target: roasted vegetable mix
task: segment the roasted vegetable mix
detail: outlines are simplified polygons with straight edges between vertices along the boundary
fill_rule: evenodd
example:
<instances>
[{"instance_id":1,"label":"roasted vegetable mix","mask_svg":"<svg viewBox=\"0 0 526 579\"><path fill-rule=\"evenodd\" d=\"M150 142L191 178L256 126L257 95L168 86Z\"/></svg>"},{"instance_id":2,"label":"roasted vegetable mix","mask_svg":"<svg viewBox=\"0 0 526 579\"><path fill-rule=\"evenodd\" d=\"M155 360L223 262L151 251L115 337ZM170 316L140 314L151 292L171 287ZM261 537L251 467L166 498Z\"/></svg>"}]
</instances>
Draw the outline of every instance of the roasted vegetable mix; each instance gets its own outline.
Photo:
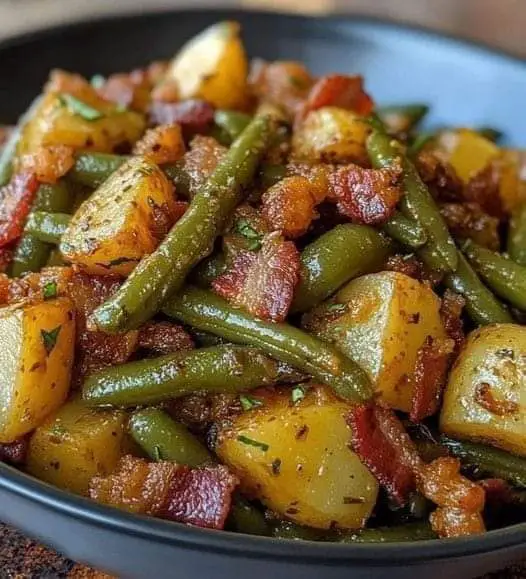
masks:
<instances>
[{"instance_id":1,"label":"roasted vegetable mix","mask_svg":"<svg viewBox=\"0 0 526 579\"><path fill-rule=\"evenodd\" d=\"M189 40L171 61L90 81L73 72L53 70L40 95L10 133L0 159L0 458L51 484L131 512L202 527L294 539L350 543L430 540L468 535L526 520L523 497L526 481L526 189L523 152L498 146L496 130L461 127L422 132L419 125L430 109L423 103L379 106L366 91L362 76L331 74L315 77L300 62L248 60L238 23L222 21Z\"/></svg>"}]
</instances>

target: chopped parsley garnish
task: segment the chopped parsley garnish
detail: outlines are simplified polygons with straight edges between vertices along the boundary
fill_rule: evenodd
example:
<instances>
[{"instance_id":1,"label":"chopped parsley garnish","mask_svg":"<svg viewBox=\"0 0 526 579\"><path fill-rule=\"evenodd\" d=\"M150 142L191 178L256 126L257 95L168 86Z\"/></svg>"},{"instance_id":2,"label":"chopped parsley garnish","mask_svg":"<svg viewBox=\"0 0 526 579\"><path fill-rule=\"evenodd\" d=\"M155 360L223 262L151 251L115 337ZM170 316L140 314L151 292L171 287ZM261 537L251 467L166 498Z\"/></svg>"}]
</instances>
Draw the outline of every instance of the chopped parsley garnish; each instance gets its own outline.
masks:
<instances>
[{"instance_id":1,"label":"chopped parsley garnish","mask_svg":"<svg viewBox=\"0 0 526 579\"><path fill-rule=\"evenodd\" d=\"M304 399L306 392L305 388L302 386L296 386L296 387L292 389L291 395L291 399L294 404L295 404Z\"/></svg>"},{"instance_id":2,"label":"chopped parsley garnish","mask_svg":"<svg viewBox=\"0 0 526 579\"><path fill-rule=\"evenodd\" d=\"M344 313L346 309L346 305L345 304L337 303L333 303L329 305L328 304L327 309L328 311L336 313Z\"/></svg>"},{"instance_id":3,"label":"chopped parsley garnish","mask_svg":"<svg viewBox=\"0 0 526 579\"><path fill-rule=\"evenodd\" d=\"M41 330L41 336L45 350L48 356L51 353L55 346L61 329L60 325L55 328L49 331Z\"/></svg>"},{"instance_id":4,"label":"chopped parsley garnish","mask_svg":"<svg viewBox=\"0 0 526 579\"><path fill-rule=\"evenodd\" d=\"M248 395L240 395L240 397L239 397L242 408L246 411L259 407L263 405L262 401L256 398L252 397Z\"/></svg>"},{"instance_id":5,"label":"chopped parsley garnish","mask_svg":"<svg viewBox=\"0 0 526 579\"><path fill-rule=\"evenodd\" d=\"M94 121L104 117L103 113L84 102L69 94L64 93L60 95L60 102L69 109L72 113L77 115L88 121Z\"/></svg>"},{"instance_id":6,"label":"chopped parsley garnish","mask_svg":"<svg viewBox=\"0 0 526 579\"><path fill-rule=\"evenodd\" d=\"M262 236L246 219L242 218L237 221L235 229L240 234L249 241L247 248L252 251L257 250L261 248Z\"/></svg>"},{"instance_id":7,"label":"chopped parsley garnish","mask_svg":"<svg viewBox=\"0 0 526 579\"><path fill-rule=\"evenodd\" d=\"M264 452L265 452L269 449L269 445L265 443L257 441L243 435L239 435L237 438L238 441L244 444L252 446L259 448Z\"/></svg>"},{"instance_id":8,"label":"chopped parsley garnish","mask_svg":"<svg viewBox=\"0 0 526 579\"><path fill-rule=\"evenodd\" d=\"M67 433L67 431L62 425L58 424L54 424L50 430L50 432L51 436L55 437L58 439L62 439Z\"/></svg>"},{"instance_id":9,"label":"chopped parsley garnish","mask_svg":"<svg viewBox=\"0 0 526 579\"><path fill-rule=\"evenodd\" d=\"M46 283L43 287L43 296L45 300L55 298L57 295L57 284L55 281L51 281Z\"/></svg>"},{"instance_id":10,"label":"chopped parsley garnish","mask_svg":"<svg viewBox=\"0 0 526 579\"><path fill-rule=\"evenodd\" d=\"M98 89L102 88L106 81L105 77L103 75L97 74L95 76L94 74L90 80L90 84L96 89Z\"/></svg>"}]
</instances>

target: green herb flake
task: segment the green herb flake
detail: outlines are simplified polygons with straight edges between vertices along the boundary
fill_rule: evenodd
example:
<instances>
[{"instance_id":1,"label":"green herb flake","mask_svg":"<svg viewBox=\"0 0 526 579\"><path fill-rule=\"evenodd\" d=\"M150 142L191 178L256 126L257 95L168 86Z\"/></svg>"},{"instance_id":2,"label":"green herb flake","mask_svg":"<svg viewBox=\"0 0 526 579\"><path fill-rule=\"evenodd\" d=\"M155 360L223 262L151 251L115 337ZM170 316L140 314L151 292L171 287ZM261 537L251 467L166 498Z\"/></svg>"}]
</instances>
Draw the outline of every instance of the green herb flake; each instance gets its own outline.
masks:
<instances>
[{"instance_id":1,"label":"green herb flake","mask_svg":"<svg viewBox=\"0 0 526 579\"><path fill-rule=\"evenodd\" d=\"M70 112L79 116L88 121L94 121L104 117L103 113L84 102L69 94L63 92L59 98L62 105L67 107L70 111Z\"/></svg>"},{"instance_id":2,"label":"green herb flake","mask_svg":"<svg viewBox=\"0 0 526 579\"><path fill-rule=\"evenodd\" d=\"M238 441L244 444L252 446L259 448L264 452L268 451L269 447L269 445L265 443L257 441L243 435L239 435L237 438Z\"/></svg>"},{"instance_id":3,"label":"green herb flake","mask_svg":"<svg viewBox=\"0 0 526 579\"><path fill-rule=\"evenodd\" d=\"M152 452L154 460L157 461L157 462L162 460L162 455L160 446L156 445L155 445Z\"/></svg>"},{"instance_id":4,"label":"green herb flake","mask_svg":"<svg viewBox=\"0 0 526 579\"><path fill-rule=\"evenodd\" d=\"M55 281L51 281L46 283L43 287L43 296L45 300L51 299L57 297L57 284Z\"/></svg>"},{"instance_id":5,"label":"green herb flake","mask_svg":"<svg viewBox=\"0 0 526 579\"><path fill-rule=\"evenodd\" d=\"M296 386L296 387L292 389L291 395L291 399L293 404L297 404L299 402L304 399L306 392L304 387L300 386Z\"/></svg>"},{"instance_id":6,"label":"green herb flake","mask_svg":"<svg viewBox=\"0 0 526 579\"><path fill-rule=\"evenodd\" d=\"M104 76L99 74L96 74L91 77L90 82L91 86L96 89L101 89L105 83L106 81L105 77Z\"/></svg>"},{"instance_id":7,"label":"green herb flake","mask_svg":"<svg viewBox=\"0 0 526 579\"><path fill-rule=\"evenodd\" d=\"M250 223L247 219L242 218L237 221L235 227L236 231L249 241L247 248L250 250L257 250L261 248L262 236Z\"/></svg>"},{"instance_id":8,"label":"green herb flake","mask_svg":"<svg viewBox=\"0 0 526 579\"><path fill-rule=\"evenodd\" d=\"M328 311L334 313L345 313L346 309L347 309L345 304L337 303L333 303L329 305L328 304L327 309Z\"/></svg>"},{"instance_id":9,"label":"green herb flake","mask_svg":"<svg viewBox=\"0 0 526 579\"><path fill-rule=\"evenodd\" d=\"M243 410L248 411L263 405L262 401L256 398L252 397L248 395L240 395L239 399Z\"/></svg>"},{"instance_id":10,"label":"green herb flake","mask_svg":"<svg viewBox=\"0 0 526 579\"><path fill-rule=\"evenodd\" d=\"M48 356L51 353L55 346L61 329L60 325L55 328L49 331L41 330L41 336L43 344Z\"/></svg>"},{"instance_id":11,"label":"green herb flake","mask_svg":"<svg viewBox=\"0 0 526 579\"><path fill-rule=\"evenodd\" d=\"M67 431L63 426L59 424L54 424L56 425L53 425L49 432L51 436L61 440L62 439L67 435Z\"/></svg>"}]
</instances>

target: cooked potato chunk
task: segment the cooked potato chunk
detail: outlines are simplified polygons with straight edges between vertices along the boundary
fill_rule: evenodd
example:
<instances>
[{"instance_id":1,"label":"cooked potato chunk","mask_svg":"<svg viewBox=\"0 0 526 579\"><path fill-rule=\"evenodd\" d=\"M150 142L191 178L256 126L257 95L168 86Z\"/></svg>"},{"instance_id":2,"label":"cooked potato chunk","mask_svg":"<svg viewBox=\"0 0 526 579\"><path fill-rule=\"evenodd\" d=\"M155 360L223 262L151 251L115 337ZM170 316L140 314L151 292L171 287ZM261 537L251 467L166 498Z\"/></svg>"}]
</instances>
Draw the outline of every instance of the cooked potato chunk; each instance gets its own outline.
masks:
<instances>
[{"instance_id":1,"label":"cooked potato chunk","mask_svg":"<svg viewBox=\"0 0 526 579\"><path fill-rule=\"evenodd\" d=\"M36 429L30 440L27 462L27 471L40 479L59 487L81 494L87 494L90 480L95 476L106 476L114 469L125 450L125 415L122 411L98 410L87 408L80 400L72 400L65 404Z\"/></svg>"},{"instance_id":2,"label":"cooked potato chunk","mask_svg":"<svg viewBox=\"0 0 526 579\"><path fill-rule=\"evenodd\" d=\"M520 455L526 456L526 327L513 324L497 324L481 328L471 333L464 348L453 367L445 393L440 421L441 430L450 435L456 437L483 441Z\"/></svg>"},{"instance_id":3,"label":"cooked potato chunk","mask_svg":"<svg viewBox=\"0 0 526 579\"><path fill-rule=\"evenodd\" d=\"M336 399L325 387L314 387L308 391L303 399L292 402L291 393L264 392L257 396L262 405L241 415L234 420L232 428L220 434L216 451L220 457L240 479L242 491L262 501L267 507L300 524L326 529L335 525L342 528L360 528L365 524L376 502L378 487L376 480L356 455L348 447L351 432L343 417L350 407Z\"/></svg>"},{"instance_id":4,"label":"cooked potato chunk","mask_svg":"<svg viewBox=\"0 0 526 579\"><path fill-rule=\"evenodd\" d=\"M42 422L46 416L62 404L68 394L73 354L75 326L73 304L68 298L61 298L36 304L26 303L0 308L0 399L2 403L0 407L0 442L5 443L11 442L32 430Z\"/></svg>"},{"instance_id":5,"label":"cooked potato chunk","mask_svg":"<svg viewBox=\"0 0 526 579\"><path fill-rule=\"evenodd\" d=\"M49 92L43 98L31 120L24 127L17 150L17 155L32 154L42 146L65 145L78 149L86 149L103 152L111 152L123 146L130 146L140 137L145 128L145 121L143 116L135 112L126 110L122 111L116 108L114 104L97 97L91 97L89 103L72 96L56 92Z\"/></svg>"},{"instance_id":6,"label":"cooked potato chunk","mask_svg":"<svg viewBox=\"0 0 526 579\"><path fill-rule=\"evenodd\" d=\"M374 383L382 401L392 408L410 412L413 391L412 384L408 378L414 373L418 352L429 335L434 339L447 339L439 311L440 303L438 298L429 287L403 274L395 272L382 272L357 278L338 292L333 300L320 306L304 319L307 326L321 338L331 342L345 354L352 358L367 372Z\"/></svg>"},{"instance_id":7,"label":"cooked potato chunk","mask_svg":"<svg viewBox=\"0 0 526 579\"><path fill-rule=\"evenodd\" d=\"M360 116L353 112L335 107L324 107L310 112L300 126L294 133L292 145L292 153L296 159L312 162L329 162L344 163L348 162L367 163L367 155L365 147L365 142L371 128Z\"/></svg>"},{"instance_id":8,"label":"cooked potato chunk","mask_svg":"<svg viewBox=\"0 0 526 579\"><path fill-rule=\"evenodd\" d=\"M171 63L166 76L167 80L176 82L181 99L196 98L201 98L219 108L239 108L246 104L247 96L247 85L248 63L243 44L239 36L240 30L239 23L227 21L218 23L208 28L193 38L180 50Z\"/></svg>"},{"instance_id":9,"label":"cooked potato chunk","mask_svg":"<svg viewBox=\"0 0 526 579\"><path fill-rule=\"evenodd\" d=\"M153 252L174 222L176 211L172 186L162 171L153 163L144 157L137 156L132 158L124 164L101 185L77 210L63 236L60 248L65 259L82 266L88 273L105 275L110 274L128 275L143 256Z\"/></svg>"}]
</instances>

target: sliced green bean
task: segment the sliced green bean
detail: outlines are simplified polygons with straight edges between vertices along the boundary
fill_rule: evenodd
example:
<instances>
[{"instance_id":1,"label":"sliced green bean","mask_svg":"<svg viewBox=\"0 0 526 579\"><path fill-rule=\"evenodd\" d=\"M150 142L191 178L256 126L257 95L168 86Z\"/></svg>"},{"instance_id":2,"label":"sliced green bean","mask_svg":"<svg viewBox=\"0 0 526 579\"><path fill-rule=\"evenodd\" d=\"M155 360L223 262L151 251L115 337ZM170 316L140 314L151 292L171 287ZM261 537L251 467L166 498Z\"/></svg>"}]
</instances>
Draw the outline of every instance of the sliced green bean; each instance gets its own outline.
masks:
<instances>
[{"instance_id":1,"label":"sliced green bean","mask_svg":"<svg viewBox=\"0 0 526 579\"><path fill-rule=\"evenodd\" d=\"M206 447L187 430L185 426L174 421L168 414L157 408L148 408L132 413L129 420L128 429L135 442L153 459L157 461L161 460L179 463L194 467L198 467L215 462L214 459Z\"/></svg>"},{"instance_id":2,"label":"sliced green bean","mask_svg":"<svg viewBox=\"0 0 526 579\"><path fill-rule=\"evenodd\" d=\"M372 164L376 167L391 167L401 164L403 171L403 184L405 193L400 202L400 208L403 213L417 222L427 233L428 241L426 245L419 250L419 255L431 269L445 272L454 271L458 264L457 249L445 223L430 193L418 174L414 166L402 152L397 142L382 132L373 130L367 141L367 149Z\"/></svg>"},{"instance_id":3,"label":"sliced green bean","mask_svg":"<svg viewBox=\"0 0 526 579\"><path fill-rule=\"evenodd\" d=\"M476 128L476 132L485 138L493 142L498 142L503 136L503 132L496 128L487 126L484 126L477 129Z\"/></svg>"},{"instance_id":4,"label":"sliced green bean","mask_svg":"<svg viewBox=\"0 0 526 579\"><path fill-rule=\"evenodd\" d=\"M288 369L278 362L265 356L260 350L243 346L222 345L213 347L175 353L152 359L144 359L106 368L88 377L83 386L83 399L88 403L94 405L133 406L144 404L151 404L197 392L236 393L267 385L274 385L287 380L287 374L296 374L292 369Z\"/></svg>"},{"instance_id":5,"label":"sliced green bean","mask_svg":"<svg viewBox=\"0 0 526 579\"><path fill-rule=\"evenodd\" d=\"M202 188L196 195L184 215L170 231L156 251L144 258L114 295L94 312L90 319L91 326L108 333L116 333L139 327L160 309L166 297L180 288L189 272L196 264L212 252L216 237L222 233L227 219L242 198L270 141L272 133L272 123L268 117L256 117L233 145Z\"/></svg>"},{"instance_id":6,"label":"sliced green bean","mask_svg":"<svg viewBox=\"0 0 526 579\"><path fill-rule=\"evenodd\" d=\"M340 287L353 278L376 270L381 267L388 255L392 252L393 248L388 239L372 227L362 225L344 224L335 227L321 236L305 248L301 255L301 269L300 282L296 290L291 312L303 312L312 308L334 293Z\"/></svg>"},{"instance_id":7,"label":"sliced green bean","mask_svg":"<svg viewBox=\"0 0 526 579\"><path fill-rule=\"evenodd\" d=\"M221 252L217 252L204 260L191 272L191 281L199 287L205 288L209 287L213 280L223 273L226 267L226 262L224 254Z\"/></svg>"},{"instance_id":8,"label":"sliced green bean","mask_svg":"<svg viewBox=\"0 0 526 579\"><path fill-rule=\"evenodd\" d=\"M215 123L225 134L229 138L226 142L228 145L238 138L239 136L248 125L252 118L250 115L240 112L228 110L219 110L215 112L214 119Z\"/></svg>"},{"instance_id":9,"label":"sliced green bean","mask_svg":"<svg viewBox=\"0 0 526 579\"><path fill-rule=\"evenodd\" d=\"M63 213L53 213L41 211L36 211L31 213L26 224L25 230L41 241L52 244L58 244L71 219L71 215Z\"/></svg>"},{"instance_id":10,"label":"sliced green bean","mask_svg":"<svg viewBox=\"0 0 526 579\"><path fill-rule=\"evenodd\" d=\"M446 436L440 436L439 443L447 448L451 454L460 459L464 465L476 467L483 475L504 479L516 486L526 488L526 459L487 445L464 441L454 440Z\"/></svg>"},{"instance_id":11,"label":"sliced green bean","mask_svg":"<svg viewBox=\"0 0 526 579\"><path fill-rule=\"evenodd\" d=\"M68 178L77 183L94 188L99 186L114 172L122 165L127 158L126 156L105 153L87 152L81 152L76 155L75 163L72 169L68 173Z\"/></svg>"},{"instance_id":12,"label":"sliced green bean","mask_svg":"<svg viewBox=\"0 0 526 579\"><path fill-rule=\"evenodd\" d=\"M471 319L478 325L485 325L493 323L511 323L513 320L507 309L500 303L489 289L484 285L460 251L458 257L458 266L455 272L447 275L444 280L445 285L450 289L463 296L466 302L466 310Z\"/></svg>"},{"instance_id":13,"label":"sliced green bean","mask_svg":"<svg viewBox=\"0 0 526 579\"><path fill-rule=\"evenodd\" d=\"M10 277L18 277L28 272L39 271L46 263L54 246L39 239L30 232L26 230L17 245L9 271ZM68 212L72 205L74 198L67 183L62 180L53 185L42 184L39 188L33 206L33 211L59 212Z\"/></svg>"},{"instance_id":14,"label":"sliced green bean","mask_svg":"<svg viewBox=\"0 0 526 579\"><path fill-rule=\"evenodd\" d=\"M424 104L410 104L406 105L397 105L381 107L376 112L389 132L396 133L406 133L412 129L422 120L429 110L429 106Z\"/></svg>"},{"instance_id":15,"label":"sliced green bean","mask_svg":"<svg viewBox=\"0 0 526 579\"><path fill-rule=\"evenodd\" d=\"M419 132L415 137L409 146L407 150L407 154L409 158L414 159L422 150L425 146L431 142L437 137L437 133L434 131L427 131L423 132Z\"/></svg>"},{"instance_id":16,"label":"sliced green bean","mask_svg":"<svg viewBox=\"0 0 526 579\"><path fill-rule=\"evenodd\" d=\"M507 246L507 252L512 260L521 265L526 266L526 203L512 214L509 225L508 241Z\"/></svg>"},{"instance_id":17,"label":"sliced green bean","mask_svg":"<svg viewBox=\"0 0 526 579\"><path fill-rule=\"evenodd\" d=\"M309 527L302 526L290 521L282 520L273 524L272 535L276 538L293 540L316 541L327 541L329 537L335 535L329 531L325 531Z\"/></svg>"},{"instance_id":18,"label":"sliced green bean","mask_svg":"<svg viewBox=\"0 0 526 579\"><path fill-rule=\"evenodd\" d=\"M499 254L476 244L470 240L464 243L462 249L473 267L477 272L485 281L489 287L499 296L509 302L518 309L526 311L526 267L518 264L511 260L506 258Z\"/></svg>"},{"instance_id":19,"label":"sliced green bean","mask_svg":"<svg viewBox=\"0 0 526 579\"><path fill-rule=\"evenodd\" d=\"M342 534L338 542L345 543L375 543L398 542L406 542L436 539L437 535L431 528L430 523L416 522L393 526L374 528L368 528L352 533L346 533Z\"/></svg>"},{"instance_id":20,"label":"sliced green bean","mask_svg":"<svg viewBox=\"0 0 526 579\"><path fill-rule=\"evenodd\" d=\"M46 266L51 267L61 266L65 265L65 263L62 257L62 255L59 249L55 247L51 252L46 263Z\"/></svg>"},{"instance_id":21,"label":"sliced green bean","mask_svg":"<svg viewBox=\"0 0 526 579\"><path fill-rule=\"evenodd\" d=\"M423 246L427 241L427 235L424 229L415 221L405 216L401 212L396 211L382 228L391 238L405 246L413 249L417 249Z\"/></svg>"},{"instance_id":22,"label":"sliced green bean","mask_svg":"<svg viewBox=\"0 0 526 579\"><path fill-rule=\"evenodd\" d=\"M342 398L357 401L369 400L373 392L370 380L362 369L331 346L297 328L287 324L265 322L229 305L225 300L209 291L188 287L178 295L174 296L167 301L163 309L164 313L200 330L215 334L232 342L255 346L274 358L299 369L328 385Z\"/></svg>"},{"instance_id":23,"label":"sliced green bean","mask_svg":"<svg viewBox=\"0 0 526 579\"><path fill-rule=\"evenodd\" d=\"M229 521L235 530L240 533L262 536L266 536L270 535L270 529L263 513L237 494L231 508Z\"/></svg>"}]
</instances>

